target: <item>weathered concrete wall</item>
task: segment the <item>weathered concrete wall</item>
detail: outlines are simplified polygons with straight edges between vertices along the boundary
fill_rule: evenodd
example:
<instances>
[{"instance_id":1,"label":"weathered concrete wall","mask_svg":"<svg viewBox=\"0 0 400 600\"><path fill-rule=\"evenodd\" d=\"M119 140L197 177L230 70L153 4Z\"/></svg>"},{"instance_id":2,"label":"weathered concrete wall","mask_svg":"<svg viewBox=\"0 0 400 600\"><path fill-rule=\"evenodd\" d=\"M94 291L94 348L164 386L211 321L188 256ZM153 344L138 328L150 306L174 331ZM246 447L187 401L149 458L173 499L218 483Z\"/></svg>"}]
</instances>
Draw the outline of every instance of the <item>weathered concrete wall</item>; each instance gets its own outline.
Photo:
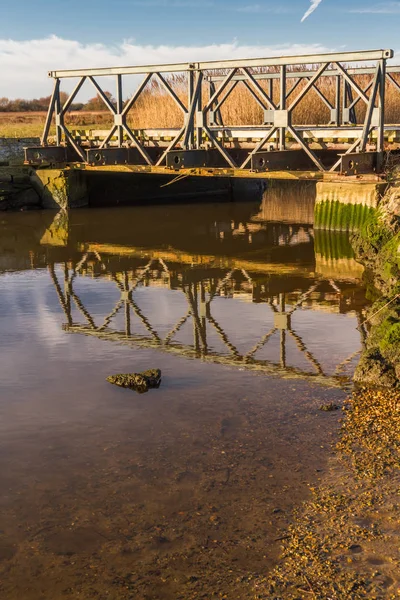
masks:
<instances>
[{"instance_id":1,"label":"weathered concrete wall","mask_svg":"<svg viewBox=\"0 0 400 600\"><path fill-rule=\"evenodd\" d=\"M312 181L288 181L282 180L278 181L270 180L263 183L265 187L260 208L259 214L251 219L254 221L263 221L286 222L300 224L312 224L314 221L314 211L316 191L316 183Z\"/></svg>"},{"instance_id":2,"label":"weathered concrete wall","mask_svg":"<svg viewBox=\"0 0 400 600\"><path fill-rule=\"evenodd\" d=\"M11 173L23 171L30 174L26 181L17 182L15 177L11 188L0 188L0 209L5 210L19 209L38 205L43 208L58 209L69 209L87 206L111 206L141 203L204 201L208 196L212 201L221 200L240 201L249 200L260 203L260 213L253 220L295 221L299 223L314 223L316 229L356 231L376 208L387 186L385 183L367 183L360 181L344 182L284 181L278 180L246 179L199 177L185 177L177 180L175 173L158 175L126 172L94 172L89 169L73 168L44 168L34 171L22 166L9 167ZM3 148L4 156L10 156L10 144L16 153L21 152L24 145L35 140L7 140ZM296 198L296 215L293 214L293 198Z\"/></svg>"},{"instance_id":3,"label":"weathered concrete wall","mask_svg":"<svg viewBox=\"0 0 400 600\"><path fill-rule=\"evenodd\" d=\"M358 181L342 182L333 181L331 182L318 182L316 186L316 203L328 201L335 202L337 201L348 204L360 204L374 208L376 208L387 187L387 183L375 182L362 182Z\"/></svg>"},{"instance_id":4,"label":"weathered concrete wall","mask_svg":"<svg viewBox=\"0 0 400 600\"><path fill-rule=\"evenodd\" d=\"M32 182L35 188L42 199L42 204L43 208L58 209L60 208L65 209L80 208L88 205L88 198L86 174L84 170L76 169L38 169L32 177Z\"/></svg>"},{"instance_id":5,"label":"weathered concrete wall","mask_svg":"<svg viewBox=\"0 0 400 600\"><path fill-rule=\"evenodd\" d=\"M384 194L387 187L386 183L373 182L369 183L357 181L352 182L318 182L316 188L316 197L314 225L316 229L324 229L346 231L351 231L358 230L370 215L378 207L380 200Z\"/></svg>"},{"instance_id":6,"label":"weathered concrete wall","mask_svg":"<svg viewBox=\"0 0 400 600\"><path fill-rule=\"evenodd\" d=\"M29 146L35 146L40 144L40 138L34 137L30 138L0 138L0 162L8 162L11 164L22 164L24 160L24 147Z\"/></svg>"}]
</instances>

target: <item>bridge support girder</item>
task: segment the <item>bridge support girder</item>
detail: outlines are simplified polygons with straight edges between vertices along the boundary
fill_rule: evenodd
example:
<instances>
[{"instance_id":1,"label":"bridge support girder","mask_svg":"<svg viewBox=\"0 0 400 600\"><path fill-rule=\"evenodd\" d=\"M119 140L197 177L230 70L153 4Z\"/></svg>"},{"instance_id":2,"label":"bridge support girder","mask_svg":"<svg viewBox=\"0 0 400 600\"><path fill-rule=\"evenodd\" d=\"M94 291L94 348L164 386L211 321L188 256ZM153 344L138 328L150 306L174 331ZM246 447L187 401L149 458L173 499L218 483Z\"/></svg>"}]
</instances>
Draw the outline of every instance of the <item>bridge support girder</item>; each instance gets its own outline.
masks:
<instances>
[{"instance_id":1,"label":"bridge support girder","mask_svg":"<svg viewBox=\"0 0 400 600\"><path fill-rule=\"evenodd\" d=\"M300 170L304 171L313 167L312 163L307 155L301 150L270 150L268 151L261 151L253 153L251 159L251 170L256 172L279 171L287 170L292 171Z\"/></svg>"},{"instance_id":2,"label":"bridge support girder","mask_svg":"<svg viewBox=\"0 0 400 600\"><path fill-rule=\"evenodd\" d=\"M355 153L349 153L341 156L340 173L342 175L352 176L377 172L379 172L382 167L379 152L357 152Z\"/></svg>"},{"instance_id":3,"label":"bridge support girder","mask_svg":"<svg viewBox=\"0 0 400 600\"><path fill-rule=\"evenodd\" d=\"M95 148L86 150L87 158L87 163L92 166L124 165L124 164L131 165L144 165L147 163L136 147L110 147L108 148Z\"/></svg>"},{"instance_id":4,"label":"bridge support girder","mask_svg":"<svg viewBox=\"0 0 400 600\"><path fill-rule=\"evenodd\" d=\"M215 168L224 166L224 162L221 158L221 156L216 149L200 149L196 150L177 150L168 152L166 156L166 167L175 170L191 168L200 168L204 167Z\"/></svg>"},{"instance_id":5,"label":"bridge support girder","mask_svg":"<svg viewBox=\"0 0 400 600\"><path fill-rule=\"evenodd\" d=\"M24 148L25 158L25 163L34 166L60 165L75 162L80 162L81 160L75 151L71 146L59 146L55 145L53 146L35 146Z\"/></svg>"}]
</instances>

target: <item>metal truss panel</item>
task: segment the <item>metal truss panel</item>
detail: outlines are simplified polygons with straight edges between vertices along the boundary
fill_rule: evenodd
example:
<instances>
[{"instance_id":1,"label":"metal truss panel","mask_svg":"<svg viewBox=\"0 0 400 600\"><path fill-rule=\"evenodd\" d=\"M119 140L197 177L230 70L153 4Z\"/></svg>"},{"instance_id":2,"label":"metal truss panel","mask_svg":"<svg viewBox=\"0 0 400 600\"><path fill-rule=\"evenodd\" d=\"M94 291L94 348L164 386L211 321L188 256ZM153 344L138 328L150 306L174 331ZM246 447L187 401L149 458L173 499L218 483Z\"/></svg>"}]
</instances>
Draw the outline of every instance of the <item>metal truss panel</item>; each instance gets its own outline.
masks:
<instances>
[{"instance_id":1,"label":"metal truss panel","mask_svg":"<svg viewBox=\"0 0 400 600\"><path fill-rule=\"evenodd\" d=\"M287 72L286 79L297 79L310 78L316 70L309 69L311 70ZM364 68L355 68L347 69L347 73L350 75L373 75L375 71L375 67L368 67ZM258 81L265 80L280 80L280 74L275 72L270 73L257 73L252 76ZM340 75L340 71L333 68L321 75L322 78L327 77L332 77ZM224 77L220 75L214 75L204 78L208 81L215 82L223 81ZM387 74L400 73L400 66L387 66ZM244 75L239 74L234 76L231 80L235 82L244 81L245 79Z\"/></svg>"},{"instance_id":2,"label":"metal truss panel","mask_svg":"<svg viewBox=\"0 0 400 600\"><path fill-rule=\"evenodd\" d=\"M93 167L127 165L138 168L164 165L173 170L230 168L244 171L251 165L257 171L292 170L327 170L326 163L319 160L319 153L333 150L337 153L330 171L349 168L349 163L339 158L338 151L350 154L373 148L379 154L377 168L384 162L385 141L395 149L400 141L400 126L385 126L385 87L386 81L400 93L400 85L394 75L400 72L400 67L387 67L387 62L394 54L389 48L363 51L171 64L55 71L48 73L55 81L41 142L45 148L55 142L49 135L51 123L56 123L55 147L63 144L75 151L75 162L87 162ZM183 129L174 128L172 118L167 129L132 130L126 119L128 113L152 78L157 78L165 93L169 95L182 112ZM68 130L64 119L73 99L87 78L92 83L113 116L113 127L107 132L85 132L83 137ZM231 103L243 101L231 93L239 82L243 83L262 111L262 118L256 117L246 126L228 124L229 111L221 112L222 106L229 97ZM298 124L296 108L304 99L307 103L309 92L317 94L328 110L326 122ZM123 102L123 76L142 73L143 80L129 100ZM116 103L111 102L97 78L116 75L117 86ZM62 105L60 93L61 78L80 77L69 99ZM329 98L317 83L326 76L333 93ZM176 88L173 77L166 74L183 73L184 90ZM360 101L368 106L366 113L355 108ZM356 161L358 170L371 168ZM372 76L363 81L357 75ZM65 161L65 155L60 155L60 163ZM271 153L259 154L269 148ZM278 149L282 156L273 154ZM54 155L52 160L58 161L58 156ZM185 100L180 99L183 91Z\"/></svg>"}]
</instances>

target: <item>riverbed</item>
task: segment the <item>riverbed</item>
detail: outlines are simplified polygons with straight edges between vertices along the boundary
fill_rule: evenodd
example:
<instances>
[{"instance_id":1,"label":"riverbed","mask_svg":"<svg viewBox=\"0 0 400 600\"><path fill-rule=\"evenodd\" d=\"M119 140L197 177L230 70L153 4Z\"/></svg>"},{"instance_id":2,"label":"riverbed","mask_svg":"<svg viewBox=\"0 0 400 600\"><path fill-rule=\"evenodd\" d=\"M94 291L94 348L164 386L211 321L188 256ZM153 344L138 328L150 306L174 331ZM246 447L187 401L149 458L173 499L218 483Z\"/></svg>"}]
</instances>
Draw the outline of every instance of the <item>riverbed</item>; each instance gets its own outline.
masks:
<instances>
[{"instance_id":1,"label":"riverbed","mask_svg":"<svg viewBox=\"0 0 400 600\"><path fill-rule=\"evenodd\" d=\"M294 209L249 202L82 210L57 214L50 211L2 215L0 226L0 535L0 592L8 600L83 598L117 599L268 598L266 591L255 592L253 582L275 567L295 509L310 497L310 489L324 477L336 438L341 411L320 411L321 405L343 405L364 340L363 313L367 304L360 265L355 261L346 233L314 231L310 204ZM161 387L141 395L109 385L107 375L158 367L162 372Z\"/></svg>"}]
</instances>

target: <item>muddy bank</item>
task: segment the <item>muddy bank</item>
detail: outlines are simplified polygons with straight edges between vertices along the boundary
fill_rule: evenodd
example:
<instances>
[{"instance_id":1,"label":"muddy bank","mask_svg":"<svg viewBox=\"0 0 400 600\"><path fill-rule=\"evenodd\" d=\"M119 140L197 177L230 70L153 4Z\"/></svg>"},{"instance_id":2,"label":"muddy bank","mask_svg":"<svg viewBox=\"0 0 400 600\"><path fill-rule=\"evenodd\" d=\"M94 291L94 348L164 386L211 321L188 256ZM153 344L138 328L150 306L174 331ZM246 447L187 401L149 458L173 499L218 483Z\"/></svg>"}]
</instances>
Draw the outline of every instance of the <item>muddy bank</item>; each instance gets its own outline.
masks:
<instances>
[{"instance_id":1,"label":"muddy bank","mask_svg":"<svg viewBox=\"0 0 400 600\"><path fill-rule=\"evenodd\" d=\"M377 211L371 215L358 233L353 236L353 245L358 259L365 267L364 279L366 284L368 297L373 303L367 312L366 323L368 334L365 344L365 349L355 374L355 382L365 385L377 385L391 387L399 386L400 372L400 200L400 183L395 183L389 187Z\"/></svg>"},{"instance_id":2,"label":"muddy bank","mask_svg":"<svg viewBox=\"0 0 400 600\"><path fill-rule=\"evenodd\" d=\"M400 531L398 516L398 506L400 431L399 427L400 393L394 390L382 392L363 389L353 394L344 407L344 418L335 454L321 484L311 489L312 497L297 514L297 521L288 529L279 566L267 578L258 578L254 583L255 591L266 593L268 598L291 600L307 598L341 600L345 598L387 600L398 598L400 590L400 564L398 552L398 538Z\"/></svg>"},{"instance_id":3,"label":"muddy bank","mask_svg":"<svg viewBox=\"0 0 400 600\"><path fill-rule=\"evenodd\" d=\"M311 488L312 498L295 512L294 523L289 526L282 542L282 552L279 564L270 575L254 580L254 592L267 594L267 598L291 600L307 598L340 600L344 598L388 600L400 597L400 564L398 554L398 540L400 533L398 510L400 432L399 428L400 396L399 388L400 364L400 184L396 183L389 187L377 210L372 211L367 221L353 237L352 242L357 258L365 267L364 280L371 303L362 326L366 327L365 347L354 377L358 386L343 407L343 418L338 442L323 479L317 486Z\"/></svg>"}]
</instances>

